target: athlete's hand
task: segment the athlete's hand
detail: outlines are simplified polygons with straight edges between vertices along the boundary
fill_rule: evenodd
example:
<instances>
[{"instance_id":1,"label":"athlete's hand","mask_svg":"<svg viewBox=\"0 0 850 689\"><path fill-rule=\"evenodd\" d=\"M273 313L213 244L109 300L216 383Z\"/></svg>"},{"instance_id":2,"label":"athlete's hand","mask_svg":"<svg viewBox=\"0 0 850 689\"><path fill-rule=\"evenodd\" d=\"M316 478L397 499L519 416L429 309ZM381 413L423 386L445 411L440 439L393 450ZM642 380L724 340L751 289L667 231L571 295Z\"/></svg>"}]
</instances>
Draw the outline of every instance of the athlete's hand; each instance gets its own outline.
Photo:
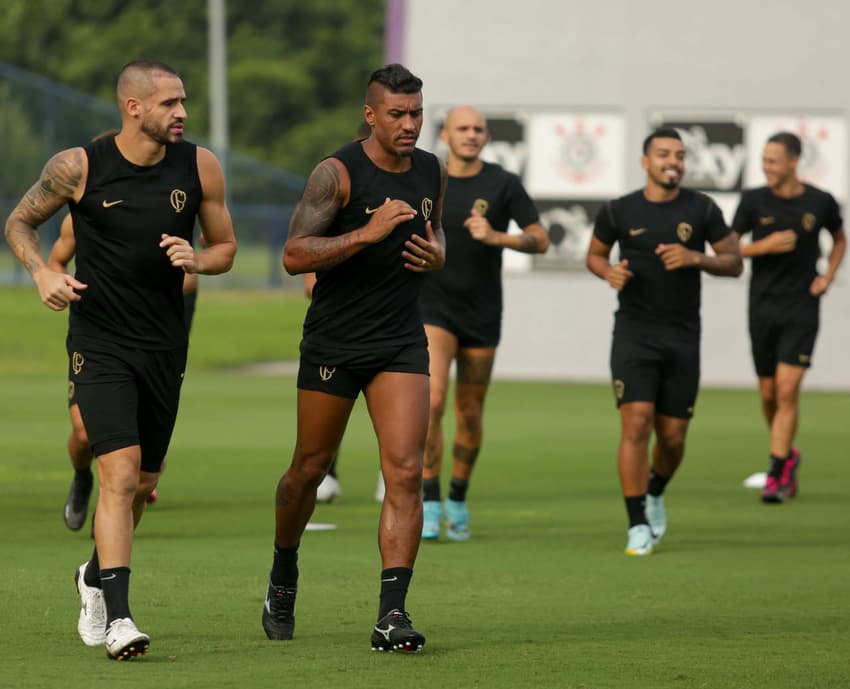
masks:
<instances>
[{"instance_id":1,"label":"athlete's hand","mask_svg":"<svg viewBox=\"0 0 850 689\"><path fill-rule=\"evenodd\" d=\"M787 229L781 231L773 232L762 240L764 242L766 253L775 254L787 253L795 250L797 239L797 235L795 231L791 229Z\"/></svg>"},{"instance_id":2,"label":"athlete's hand","mask_svg":"<svg viewBox=\"0 0 850 689\"><path fill-rule=\"evenodd\" d=\"M666 270L676 270L684 268L694 268L699 266L699 256L697 252L687 249L684 245L677 243L672 244L659 244L654 252L661 258Z\"/></svg>"},{"instance_id":3,"label":"athlete's hand","mask_svg":"<svg viewBox=\"0 0 850 689\"><path fill-rule=\"evenodd\" d=\"M826 293L831 283L830 279L823 275L817 275L812 282L809 289L810 296L819 297Z\"/></svg>"},{"instance_id":4,"label":"athlete's hand","mask_svg":"<svg viewBox=\"0 0 850 689\"><path fill-rule=\"evenodd\" d=\"M172 266L182 268L185 273L196 273L200 272L200 268L198 258L191 243L184 239L176 236L166 234L162 234L159 246L165 249Z\"/></svg>"},{"instance_id":5,"label":"athlete's hand","mask_svg":"<svg viewBox=\"0 0 850 689\"><path fill-rule=\"evenodd\" d=\"M400 224L413 219L417 213L408 203L402 200L391 200L388 196L382 205L372 212L370 219L365 227L365 231L369 240L376 243L384 239Z\"/></svg>"},{"instance_id":6,"label":"athlete's hand","mask_svg":"<svg viewBox=\"0 0 850 689\"><path fill-rule=\"evenodd\" d=\"M474 208L471 211L470 217L465 220L464 225L469 232L472 238L486 245L498 247L501 233L496 232L492 227L487 219L483 216Z\"/></svg>"},{"instance_id":7,"label":"athlete's hand","mask_svg":"<svg viewBox=\"0 0 850 689\"><path fill-rule=\"evenodd\" d=\"M74 290L85 290L87 285L77 280L68 273L54 271L45 267L32 274L42 302L51 309L55 311L60 311L64 309L73 301L79 301L82 297Z\"/></svg>"},{"instance_id":8,"label":"athlete's hand","mask_svg":"<svg viewBox=\"0 0 850 689\"><path fill-rule=\"evenodd\" d=\"M604 277L607 281L615 290L620 291L624 288L627 283L634 275L628 268L629 261L625 259L618 264L611 266Z\"/></svg>"},{"instance_id":9,"label":"athlete's hand","mask_svg":"<svg viewBox=\"0 0 850 689\"><path fill-rule=\"evenodd\" d=\"M401 253L405 261L404 267L413 272L422 273L442 269L445 262L445 254L442 245L437 241L432 228L430 220L425 223L426 238L413 234L405 244L406 250Z\"/></svg>"}]
</instances>

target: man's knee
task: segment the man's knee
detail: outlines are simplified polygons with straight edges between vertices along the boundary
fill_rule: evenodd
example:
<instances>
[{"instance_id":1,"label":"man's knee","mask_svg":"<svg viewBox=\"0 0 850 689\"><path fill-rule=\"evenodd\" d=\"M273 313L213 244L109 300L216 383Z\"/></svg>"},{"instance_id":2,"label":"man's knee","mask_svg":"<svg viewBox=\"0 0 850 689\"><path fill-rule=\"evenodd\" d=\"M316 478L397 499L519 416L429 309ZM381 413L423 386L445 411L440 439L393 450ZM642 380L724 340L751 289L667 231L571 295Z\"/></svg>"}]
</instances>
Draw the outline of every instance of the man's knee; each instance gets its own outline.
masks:
<instances>
[{"instance_id":1,"label":"man's knee","mask_svg":"<svg viewBox=\"0 0 850 689\"><path fill-rule=\"evenodd\" d=\"M653 429L654 413L653 408L642 406L637 408L627 407L623 405L620 410L621 414L622 428L622 439L624 442L639 443L644 443L648 441Z\"/></svg>"},{"instance_id":2,"label":"man's knee","mask_svg":"<svg viewBox=\"0 0 850 689\"><path fill-rule=\"evenodd\" d=\"M477 434L481 432L483 420L483 412L482 405L475 402L460 402L456 411L456 419L459 431L464 431L468 433Z\"/></svg>"},{"instance_id":3,"label":"man's knee","mask_svg":"<svg viewBox=\"0 0 850 689\"><path fill-rule=\"evenodd\" d=\"M292 478L309 487L316 487L320 484L332 462L335 452L329 449L320 449L308 453L300 452L296 454L291 469L287 474Z\"/></svg>"}]
</instances>

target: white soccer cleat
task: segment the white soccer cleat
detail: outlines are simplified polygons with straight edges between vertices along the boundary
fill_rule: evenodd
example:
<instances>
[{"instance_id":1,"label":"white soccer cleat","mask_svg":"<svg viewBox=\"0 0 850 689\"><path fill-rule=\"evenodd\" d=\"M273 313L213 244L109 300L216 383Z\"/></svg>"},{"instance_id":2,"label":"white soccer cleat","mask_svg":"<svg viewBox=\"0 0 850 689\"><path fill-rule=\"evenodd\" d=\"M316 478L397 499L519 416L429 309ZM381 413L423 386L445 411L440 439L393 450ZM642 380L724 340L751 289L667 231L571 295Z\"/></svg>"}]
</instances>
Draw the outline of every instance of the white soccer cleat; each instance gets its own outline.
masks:
<instances>
[{"instance_id":1,"label":"white soccer cleat","mask_svg":"<svg viewBox=\"0 0 850 689\"><path fill-rule=\"evenodd\" d=\"M106 632L106 638L105 642L107 651L110 658L118 660L128 660L146 653L150 644L149 636L139 631L131 618L119 618L112 622Z\"/></svg>"},{"instance_id":2,"label":"white soccer cleat","mask_svg":"<svg viewBox=\"0 0 850 689\"><path fill-rule=\"evenodd\" d=\"M628 530L628 542L624 552L628 555L639 556L650 555L653 551L653 541L651 529L648 524L639 524L632 527Z\"/></svg>"},{"instance_id":3,"label":"white soccer cleat","mask_svg":"<svg viewBox=\"0 0 850 689\"><path fill-rule=\"evenodd\" d=\"M81 565L76 572L75 577L76 586L81 599L81 609L78 622L78 632L83 642L89 646L98 646L104 644L106 639L106 623L107 615L103 590L85 585L84 576L88 562Z\"/></svg>"},{"instance_id":4,"label":"white soccer cleat","mask_svg":"<svg viewBox=\"0 0 850 689\"><path fill-rule=\"evenodd\" d=\"M329 474L326 474L317 489L316 500L323 503L330 503L341 497L342 492L340 483L337 479Z\"/></svg>"},{"instance_id":5,"label":"white soccer cleat","mask_svg":"<svg viewBox=\"0 0 850 689\"><path fill-rule=\"evenodd\" d=\"M666 513L663 495L657 497L647 494L646 499L645 514L652 533L653 544L658 545L666 532L667 524Z\"/></svg>"}]
</instances>

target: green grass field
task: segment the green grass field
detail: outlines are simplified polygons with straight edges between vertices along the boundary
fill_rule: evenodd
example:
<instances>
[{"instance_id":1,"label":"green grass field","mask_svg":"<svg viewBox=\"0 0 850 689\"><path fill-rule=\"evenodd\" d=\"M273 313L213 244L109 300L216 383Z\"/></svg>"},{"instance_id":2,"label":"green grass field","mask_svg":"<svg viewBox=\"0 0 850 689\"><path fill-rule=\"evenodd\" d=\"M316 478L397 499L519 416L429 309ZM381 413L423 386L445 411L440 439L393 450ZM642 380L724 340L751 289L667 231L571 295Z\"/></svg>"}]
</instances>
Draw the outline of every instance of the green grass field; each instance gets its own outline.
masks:
<instances>
[{"instance_id":1,"label":"green grass field","mask_svg":"<svg viewBox=\"0 0 850 689\"><path fill-rule=\"evenodd\" d=\"M765 468L766 437L755 391L702 391L683 468L668 490L670 526L663 545L649 559L623 556L626 522L614 467L619 424L607 385L495 383L488 401L485 444L470 493L473 541L423 543L408 603L415 625L427 635L426 649L416 657L370 653L369 634L376 613L379 566L375 534L379 507L372 499L377 472L375 441L362 403L358 403L341 451L342 502L317 508L314 521L337 524L336 531L306 533L302 543L297 635L293 642L269 642L259 622L272 549L274 485L289 459L294 439L294 380L240 373L238 363L295 356L304 301L296 295L203 293L199 308L179 419L158 501L147 513L135 542L131 602L139 626L153 637L149 655L126 665L107 661L103 650L84 647L75 632L79 607L72 576L92 550L87 528L72 534L60 517L72 472L63 448L68 429L65 401L64 316L46 311L31 290L0 290L4 328L0 348L0 687L90 688L94 687L383 688L746 689L835 689L849 686L850 511L847 507L850 395L805 393L799 444L804 453L800 496L785 506L765 506L740 483L747 474Z\"/></svg>"}]
</instances>

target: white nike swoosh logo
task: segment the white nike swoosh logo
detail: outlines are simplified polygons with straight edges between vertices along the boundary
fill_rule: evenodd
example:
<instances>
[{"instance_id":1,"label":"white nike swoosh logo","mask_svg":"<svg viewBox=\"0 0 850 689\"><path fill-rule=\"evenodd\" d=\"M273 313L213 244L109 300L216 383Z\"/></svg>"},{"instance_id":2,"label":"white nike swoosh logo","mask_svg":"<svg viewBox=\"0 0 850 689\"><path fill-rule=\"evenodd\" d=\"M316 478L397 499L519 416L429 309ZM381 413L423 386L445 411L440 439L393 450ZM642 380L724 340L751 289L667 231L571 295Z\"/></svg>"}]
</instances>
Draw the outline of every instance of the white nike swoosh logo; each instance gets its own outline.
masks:
<instances>
[{"instance_id":1,"label":"white nike swoosh logo","mask_svg":"<svg viewBox=\"0 0 850 689\"><path fill-rule=\"evenodd\" d=\"M110 202L103 200L102 204L104 208L108 208L124 202L124 200L118 200Z\"/></svg>"},{"instance_id":2,"label":"white nike swoosh logo","mask_svg":"<svg viewBox=\"0 0 850 689\"><path fill-rule=\"evenodd\" d=\"M381 579L381 582L391 582L399 580L397 576L393 576L392 578L385 579Z\"/></svg>"},{"instance_id":3,"label":"white nike swoosh logo","mask_svg":"<svg viewBox=\"0 0 850 689\"><path fill-rule=\"evenodd\" d=\"M114 573L111 574L107 576L101 576L101 581L111 580L116 578L118 576Z\"/></svg>"}]
</instances>

